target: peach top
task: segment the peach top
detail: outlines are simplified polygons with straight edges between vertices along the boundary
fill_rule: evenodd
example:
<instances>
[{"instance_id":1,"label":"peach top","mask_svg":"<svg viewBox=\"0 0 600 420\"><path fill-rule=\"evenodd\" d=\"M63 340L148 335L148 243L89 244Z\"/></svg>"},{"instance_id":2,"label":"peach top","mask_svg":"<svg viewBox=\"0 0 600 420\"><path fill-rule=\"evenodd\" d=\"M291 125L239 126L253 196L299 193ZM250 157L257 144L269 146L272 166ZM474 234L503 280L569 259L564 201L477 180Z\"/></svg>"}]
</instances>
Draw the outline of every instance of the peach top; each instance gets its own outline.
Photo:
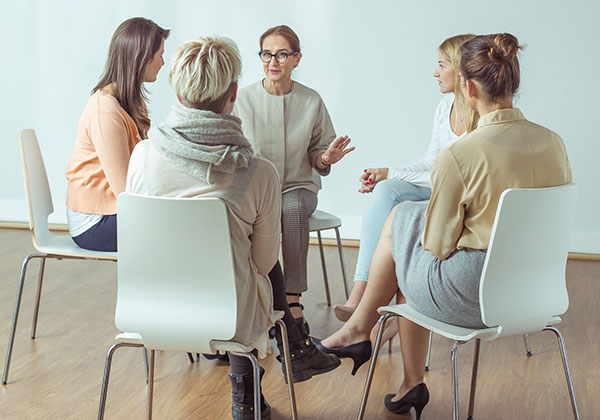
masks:
<instances>
[{"instance_id":1,"label":"peach top","mask_svg":"<svg viewBox=\"0 0 600 420\"><path fill-rule=\"evenodd\" d=\"M66 206L71 210L83 213L104 215L116 214L117 208L116 196L125 190L127 170L131 153L136 144L142 140L133 119L129 115L120 105L114 96L102 91L96 91L90 98L80 118L73 153L69 161L66 173L68 184Z\"/></svg>"}]
</instances>

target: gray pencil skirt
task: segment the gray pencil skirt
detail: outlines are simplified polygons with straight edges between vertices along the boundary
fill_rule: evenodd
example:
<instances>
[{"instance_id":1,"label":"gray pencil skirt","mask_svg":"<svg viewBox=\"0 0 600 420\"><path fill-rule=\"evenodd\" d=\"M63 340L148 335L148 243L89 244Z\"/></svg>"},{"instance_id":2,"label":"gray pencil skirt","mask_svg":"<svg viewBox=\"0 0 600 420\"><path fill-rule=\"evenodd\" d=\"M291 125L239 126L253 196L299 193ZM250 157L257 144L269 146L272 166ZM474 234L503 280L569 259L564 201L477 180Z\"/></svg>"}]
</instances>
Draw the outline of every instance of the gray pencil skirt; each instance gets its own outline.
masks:
<instances>
[{"instance_id":1,"label":"gray pencil skirt","mask_svg":"<svg viewBox=\"0 0 600 420\"><path fill-rule=\"evenodd\" d=\"M392 223L392 253L396 266L396 272L399 288L409 305L423 314L440 321L464 327L480 328L485 327L481 318L479 299L479 290L480 278L486 254L486 250L478 250L466 248L455 251L448 259L440 260L432 253L423 249L421 240L425 225L425 212L428 202L407 202L399 204Z\"/></svg>"}]
</instances>

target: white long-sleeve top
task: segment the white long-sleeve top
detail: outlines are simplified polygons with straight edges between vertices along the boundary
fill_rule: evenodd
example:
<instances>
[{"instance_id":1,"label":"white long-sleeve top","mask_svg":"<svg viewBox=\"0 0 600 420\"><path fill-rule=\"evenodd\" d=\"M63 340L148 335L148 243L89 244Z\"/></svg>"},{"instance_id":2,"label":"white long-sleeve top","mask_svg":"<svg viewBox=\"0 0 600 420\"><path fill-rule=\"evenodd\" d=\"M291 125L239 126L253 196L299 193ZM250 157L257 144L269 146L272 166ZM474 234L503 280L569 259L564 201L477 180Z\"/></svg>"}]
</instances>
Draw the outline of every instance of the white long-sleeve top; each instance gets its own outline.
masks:
<instances>
[{"instance_id":1,"label":"white long-sleeve top","mask_svg":"<svg viewBox=\"0 0 600 420\"><path fill-rule=\"evenodd\" d=\"M443 96L438 105L435 112L431 139L426 154L424 158L399 168L389 168L388 178L402 180L418 186L431 188L430 173L434 163L440 151L463 136L457 136L452 130L450 126L450 114L454 100L454 94L450 93Z\"/></svg>"}]
</instances>

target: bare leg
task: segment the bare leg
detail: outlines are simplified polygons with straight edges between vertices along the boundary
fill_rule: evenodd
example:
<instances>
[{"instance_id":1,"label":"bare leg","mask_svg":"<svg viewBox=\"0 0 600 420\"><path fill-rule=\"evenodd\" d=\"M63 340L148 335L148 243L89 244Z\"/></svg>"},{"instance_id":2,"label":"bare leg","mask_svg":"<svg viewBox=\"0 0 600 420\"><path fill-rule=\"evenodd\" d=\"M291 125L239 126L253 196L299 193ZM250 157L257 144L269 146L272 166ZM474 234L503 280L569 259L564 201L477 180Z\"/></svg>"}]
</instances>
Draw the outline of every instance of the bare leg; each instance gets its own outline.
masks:
<instances>
[{"instance_id":1,"label":"bare leg","mask_svg":"<svg viewBox=\"0 0 600 420\"><path fill-rule=\"evenodd\" d=\"M377 308L388 304L398 291L398 286L395 271L395 264L392 257L391 248L391 225L395 212L395 208L386 221L372 260L369 273L369 280L364 294L355 312L340 330L322 341L323 346L333 348L342 347L369 339L371 329L378 319Z\"/></svg>"},{"instance_id":2,"label":"bare leg","mask_svg":"<svg viewBox=\"0 0 600 420\"><path fill-rule=\"evenodd\" d=\"M348 299L344 305L356 308L358 305L366 289L367 285L366 281L355 280L353 286L352 290Z\"/></svg>"},{"instance_id":3,"label":"bare leg","mask_svg":"<svg viewBox=\"0 0 600 420\"><path fill-rule=\"evenodd\" d=\"M404 379L399 389L397 394L391 401L396 401L401 398L412 388L423 381L429 334L428 330L404 318L398 318L404 373Z\"/></svg>"},{"instance_id":4,"label":"bare leg","mask_svg":"<svg viewBox=\"0 0 600 420\"><path fill-rule=\"evenodd\" d=\"M304 316L303 312L300 306L294 306L290 305L290 311L292 315L295 319L301 318L305 317ZM300 303L300 296L292 295L286 295L286 297L288 304L293 303Z\"/></svg>"}]
</instances>

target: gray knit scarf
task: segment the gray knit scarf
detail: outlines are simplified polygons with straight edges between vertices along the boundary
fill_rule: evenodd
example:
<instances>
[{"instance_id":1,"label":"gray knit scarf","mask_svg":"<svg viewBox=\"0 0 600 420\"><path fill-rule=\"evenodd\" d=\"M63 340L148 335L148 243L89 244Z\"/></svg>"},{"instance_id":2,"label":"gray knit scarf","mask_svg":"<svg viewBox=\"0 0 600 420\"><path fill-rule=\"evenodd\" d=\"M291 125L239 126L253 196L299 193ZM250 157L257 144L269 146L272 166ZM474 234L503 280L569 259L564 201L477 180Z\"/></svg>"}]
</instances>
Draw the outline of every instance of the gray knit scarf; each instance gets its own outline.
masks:
<instances>
[{"instance_id":1,"label":"gray knit scarf","mask_svg":"<svg viewBox=\"0 0 600 420\"><path fill-rule=\"evenodd\" d=\"M222 174L230 174L239 168L246 168L253 154L253 150L249 142L243 135L241 127L241 120L235 116L194 109L179 104L172 107L172 111L165 122L150 130L149 135L149 140L158 150L179 167L191 175L214 185Z\"/></svg>"}]
</instances>

